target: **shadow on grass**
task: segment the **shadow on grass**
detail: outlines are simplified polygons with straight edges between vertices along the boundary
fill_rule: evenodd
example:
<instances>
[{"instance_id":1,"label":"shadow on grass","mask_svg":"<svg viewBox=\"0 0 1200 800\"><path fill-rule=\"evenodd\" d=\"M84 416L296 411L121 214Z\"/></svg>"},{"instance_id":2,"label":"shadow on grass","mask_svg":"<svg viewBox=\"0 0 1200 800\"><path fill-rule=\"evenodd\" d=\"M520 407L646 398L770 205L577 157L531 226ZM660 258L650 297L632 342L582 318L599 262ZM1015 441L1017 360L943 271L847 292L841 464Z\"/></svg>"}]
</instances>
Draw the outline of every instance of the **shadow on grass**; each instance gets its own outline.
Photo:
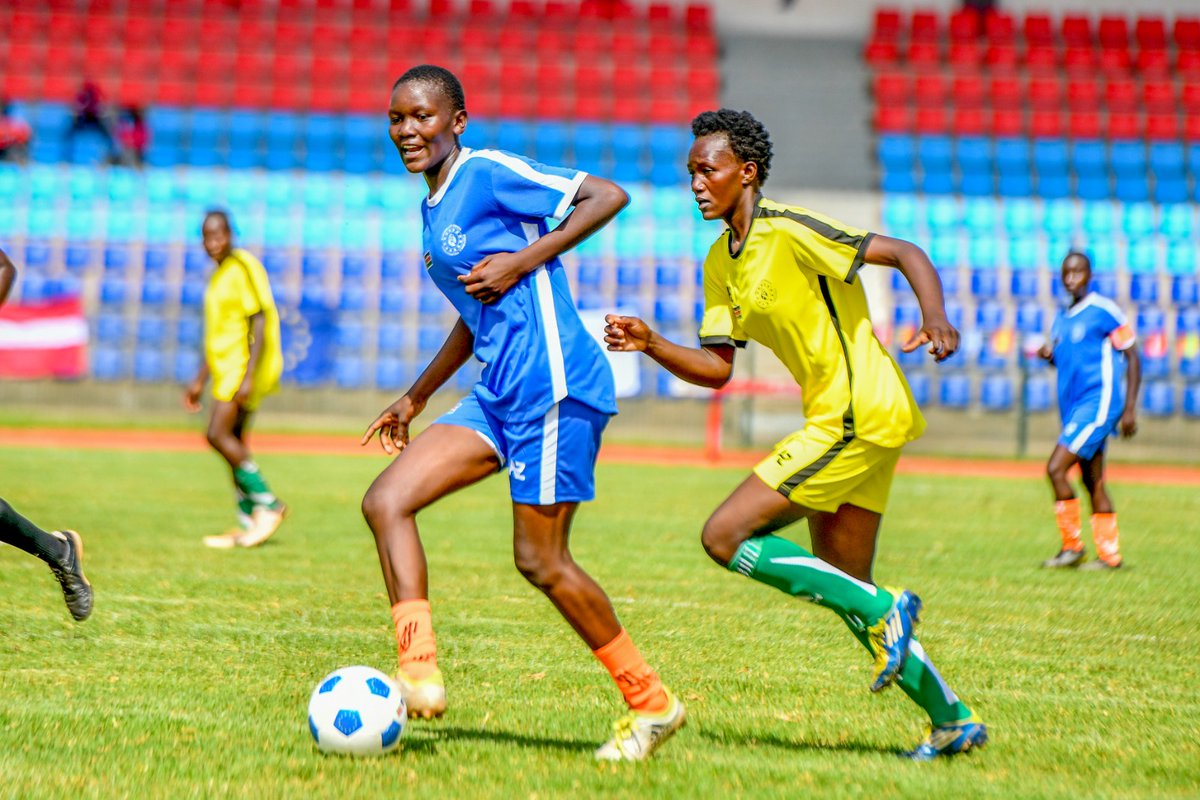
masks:
<instances>
[{"instance_id":1,"label":"shadow on grass","mask_svg":"<svg viewBox=\"0 0 1200 800\"><path fill-rule=\"evenodd\" d=\"M769 734L761 735L753 734L747 735L718 731L700 730L699 735L716 743L747 747L774 747L790 750L807 750L821 752L847 752L893 756L901 756L906 751L893 747L887 747L860 741L827 742L788 738Z\"/></svg>"},{"instance_id":2,"label":"shadow on grass","mask_svg":"<svg viewBox=\"0 0 1200 800\"><path fill-rule=\"evenodd\" d=\"M435 754L439 745L450 740L468 740L543 749L556 749L569 752L590 752L598 746L597 742L569 740L528 736L499 730L493 731L459 727L426 725L420 728L420 736L408 736L403 745L406 751Z\"/></svg>"}]
</instances>

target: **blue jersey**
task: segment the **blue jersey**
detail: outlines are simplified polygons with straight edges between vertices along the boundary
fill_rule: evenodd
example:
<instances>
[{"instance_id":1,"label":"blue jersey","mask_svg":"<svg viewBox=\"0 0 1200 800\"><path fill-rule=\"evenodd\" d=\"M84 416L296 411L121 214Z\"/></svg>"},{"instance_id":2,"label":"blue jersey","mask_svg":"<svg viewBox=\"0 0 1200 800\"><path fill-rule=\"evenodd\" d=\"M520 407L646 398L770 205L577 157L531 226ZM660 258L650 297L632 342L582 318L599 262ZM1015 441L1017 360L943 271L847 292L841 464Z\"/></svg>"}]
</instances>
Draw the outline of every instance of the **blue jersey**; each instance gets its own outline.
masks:
<instances>
[{"instance_id":1,"label":"blue jersey","mask_svg":"<svg viewBox=\"0 0 1200 800\"><path fill-rule=\"evenodd\" d=\"M1075 407L1085 404L1097 404L1104 415L1121 410L1125 400L1125 358L1123 351L1134 344L1134 337L1120 308L1110 300L1092 292L1073 305L1060 311L1054 321L1052 331L1053 358L1057 371L1058 394L1060 409L1065 419Z\"/></svg>"},{"instance_id":2,"label":"blue jersey","mask_svg":"<svg viewBox=\"0 0 1200 800\"><path fill-rule=\"evenodd\" d=\"M483 304L470 296L459 279L488 255L520 251L547 232L547 219L565 217L586 173L564 168L548 167L508 152L463 148L440 189L422 202L424 263L433 281L454 306L474 336L474 356L485 365L475 392L489 412L502 420L525 421L545 415L552 406L568 396L607 415L617 413L613 375L603 352L579 318L561 262L557 259L538 267L491 304Z\"/></svg>"}]
</instances>

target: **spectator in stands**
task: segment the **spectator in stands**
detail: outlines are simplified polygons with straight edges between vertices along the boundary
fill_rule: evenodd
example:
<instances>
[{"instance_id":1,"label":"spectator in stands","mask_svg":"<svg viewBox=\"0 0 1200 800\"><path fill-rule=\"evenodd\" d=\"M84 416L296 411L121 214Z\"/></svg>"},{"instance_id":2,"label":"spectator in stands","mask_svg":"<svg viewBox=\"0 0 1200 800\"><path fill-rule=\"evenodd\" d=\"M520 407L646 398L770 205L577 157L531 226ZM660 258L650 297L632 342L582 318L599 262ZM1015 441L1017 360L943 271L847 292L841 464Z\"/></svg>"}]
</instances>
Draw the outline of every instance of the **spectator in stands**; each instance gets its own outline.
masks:
<instances>
[{"instance_id":1,"label":"spectator in stands","mask_svg":"<svg viewBox=\"0 0 1200 800\"><path fill-rule=\"evenodd\" d=\"M122 160L132 166L143 166L145 159L145 151L148 146L150 133L145 118L144 110L134 104L124 108L120 117L117 128L117 138L122 156Z\"/></svg>"},{"instance_id":2,"label":"spectator in stands","mask_svg":"<svg viewBox=\"0 0 1200 800\"><path fill-rule=\"evenodd\" d=\"M1104 471L1105 443L1118 429L1124 438L1136 434L1136 404L1141 372L1135 336L1118 305L1090 290L1091 262L1085 253L1072 251L1061 263L1061 280L1070 297L1070 305L1058 313L1052 327L1051 341L1043 345L1038 354L1056 367L1062 433L1046 467L1055 498L1055 514L1062 542L1060 553L1042 563L1047 568L1079 567L1083 569L1107 570L1122 567L1115 510L1106 490ZM1067 474L1075 464L1080 464L1083 483L1090 496L1092 532L1098 559L1085 563L1079 503Z\"/></svg>"},{"instance_id":3,"label":"spectator in stands","mask_svg":"<svg viewBox=\"0 0 1200 800\"><path fill-rule=\"evenodd\" d=\"M730 382L736 350L753 339L773 350L802 387L805 427L783 440L709 517L700 536L707 553L720 565L791 595L823 605L837 613L875 660L873 692L895 683L930 715L931 735L907 756L924 761L964 752L987 742L986 727L943 681L914 635L922 602L911 591L877 586L871 578L877 537L901 447L924 432L925 422L900 369L875 336L858 272L865 262L899 269L915 292L924 317L920 329L902 348L910 352L925 344L939 363L958 350L959 334L947 319L940 279L926 254L912 243L850 227L804 208L782 205L760 194L771 164L772 146L765 127L748 112L724 109L702 113L692 121L694 140L687 159L692 191L703 219L724 221L728 228L710 249L703 266L705 305L698 349L673 344L636 317L608 315L605 339L611 351L643 351L680 379L716 389ZM802 519L808 520L812 552L775 533Z\"/></svg>"},{"instance_id":4,"label":"spectator in stands","mask_svg":"<svg viewBox=\"0 0 1200 800\"><path fill-rule=\"evenodd\" d=\"M79 534L70 530L44 531L17 512L8 502L0 497L0 541L18 548L42 560L48 565L59 582L69 611L75 620L82 621L90 615L93 604L93 589L81 570L82 542ZM16 276L16 269L4 251L0 249L0 307L4 304Z\"/></svg>"},{"instance_id":5,"label":"spectator in stands","mask_svg":"<svg viewBox=\"0 0 1200 800\"><path fill-rule=\"evenodd\" d=\"M86 80L82 85L76 96L72 122L67 132L68 154L73 154L74 141L78 135L88 130L95 130L106 140L110 153L110 160L117 160L120 154L119 146L114 134L112 121L100 87L94 81Z\"/></svg>"},{"instance_id":6,"label":"spectator in stands","mask_svg":"<svg viewBox=\"0 0 1200 800\"><path fill-rule=\"evenodd\" d=\"M205 546L221 549L259 546L275 533L287 514L287 508L270 489L251 454L246 439L250 420L263 398L276 390L283 370L279 320L266 271L260 262L247 251L233 246L233 233L227 213L214 210L205 215L202 230L204 248L216 266L204 296L204 352L197 375L185 390L184 404L189 412L198 412L205 385L212 376L212 407L207 433L208 442L229 464L237 498L239 526L222 534L204 537Z\"/></svg>"},{"instance_id":7,"label":"spectator in stands","mask_svg":"<svg viewBox=\"0 0 1200 800\"><path fill-rule=\"evenodd\" d=\"M31 135L31 128L27 121L17 115L15 108L8 98L0 98L0 159L10 159L20 162L25 160Z\"/></svg>"},{"instance_id":8,"label":"spectator in stands","mask_svg":"<svg viewBox=\"0 0 1200 800\"><path fill-rule=\"evenodd\" d=\"M615 183L571 169L545 166L508 152L464 149L459 140L469 120L459 78L444 68L422 64L407 71L393 86L389 108L389 134L409 173L423 174L429 194L422 204L424 262L429 276L461 315L443 346L410 389L368 426L362 444L378 433L384 452L399 454L368 489L361 507L375 538L396 631L400 683L412 716L436 717L446 710L445 686L438 664L428 596L428 570L415 516L431 503L507 468L512 503L515 562L524 577L546 595L610 673L630 711L615 727L615 736L595 752L597 760L644 760L685 722L685 708L642 657L600 586L570 557L569 531L579 503L594 498L594 467L601 435L616 407L614 381L607 360L578 317L559 256L605 225L628 203L628 195ZM431 397L473 354L486 367L472 393L409 442L409 426ZM551 231L546 220L564 220Z\"/></svg>"}]
</instances>

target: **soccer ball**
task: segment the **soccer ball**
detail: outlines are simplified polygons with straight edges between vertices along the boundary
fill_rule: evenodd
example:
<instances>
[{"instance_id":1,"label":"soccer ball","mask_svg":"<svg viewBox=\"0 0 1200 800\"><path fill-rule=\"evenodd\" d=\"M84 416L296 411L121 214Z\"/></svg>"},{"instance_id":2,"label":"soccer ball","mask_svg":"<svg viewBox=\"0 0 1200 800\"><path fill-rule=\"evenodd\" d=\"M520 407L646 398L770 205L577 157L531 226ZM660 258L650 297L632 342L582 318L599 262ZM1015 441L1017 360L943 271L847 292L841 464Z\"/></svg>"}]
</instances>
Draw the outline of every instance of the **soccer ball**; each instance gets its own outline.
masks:
<instances>
[{"instance_id":1,"label":"soccer ball","mask_svg":"<svg viewBox=\"0 0 1200 800\"><path fill-rule=\"evenodd\" d=\"M317 747L324 752L366 756L382 755L396 749L407 723L407 710L399 688L391 678L375 669L363 665L339 668L322 679L312 693L308 708L308 724Z\"/></svg>"}]
</instances>

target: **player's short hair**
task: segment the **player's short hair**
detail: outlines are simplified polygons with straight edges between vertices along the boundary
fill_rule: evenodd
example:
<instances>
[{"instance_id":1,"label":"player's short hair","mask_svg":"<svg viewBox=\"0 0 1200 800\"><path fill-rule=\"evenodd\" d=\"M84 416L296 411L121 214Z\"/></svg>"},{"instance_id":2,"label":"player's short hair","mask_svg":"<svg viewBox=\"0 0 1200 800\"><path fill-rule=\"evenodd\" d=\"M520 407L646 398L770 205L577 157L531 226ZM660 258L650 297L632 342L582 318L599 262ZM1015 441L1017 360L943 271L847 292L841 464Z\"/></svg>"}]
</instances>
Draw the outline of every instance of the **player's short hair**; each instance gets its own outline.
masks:
<instances>
[{"instance_id":1,"label":"player's short hair","mask_svg":"<svg viewBox=\"0 0 1200 800\"><path fill-rule=\"evenodd\" d=\"M1072 248L1066 255L1063 260L1063 263L1072 258L1079 258L1083 260L1089 271L1092 269L1092 263L1089 254L1084 250L1077 248Z\"/></svg>"},{"instance_id":2,"label":"player's short hair","mask_svg":"<svg viewBox=\"0 0 1200 800\"><path fill-rule=\"evenodd\" d=\"M691 123L692 134L696 138L719 133L725 134L735 155L744 162L755 162L758 167L758 181L760 185L766 182L770 167L773 151L769 134L761 122L748 112L723 108L716 111L705 111L696 116Z\"/></svg>"},{"instance_id":3,"label":"player's short hair","mask_svg":"<svg viewBox=\"0 0 1200 800\"><path fill-rule=\"evenodd\" d=\"M402 84L413 82L418 82L431 85L438 89L451 104L454 112L466 110L465 93L461 83L454 73L441 66L426 64L411 67L397 79L393 86L393 91Z\"/></svg>"},{"instance_id":4,"label":"player's short hair","mask_svg":"<svg viewBox=\"0 0 1200 800\"><path fill-rule=\"evenodd\" d=\"M204 219L206 220L211 217L219 217L224 223L227 229L232 234L234 230L231 218L229 214L226 210L218 208L210 208L205 212Z\"/></svg>"}]
</instances>

